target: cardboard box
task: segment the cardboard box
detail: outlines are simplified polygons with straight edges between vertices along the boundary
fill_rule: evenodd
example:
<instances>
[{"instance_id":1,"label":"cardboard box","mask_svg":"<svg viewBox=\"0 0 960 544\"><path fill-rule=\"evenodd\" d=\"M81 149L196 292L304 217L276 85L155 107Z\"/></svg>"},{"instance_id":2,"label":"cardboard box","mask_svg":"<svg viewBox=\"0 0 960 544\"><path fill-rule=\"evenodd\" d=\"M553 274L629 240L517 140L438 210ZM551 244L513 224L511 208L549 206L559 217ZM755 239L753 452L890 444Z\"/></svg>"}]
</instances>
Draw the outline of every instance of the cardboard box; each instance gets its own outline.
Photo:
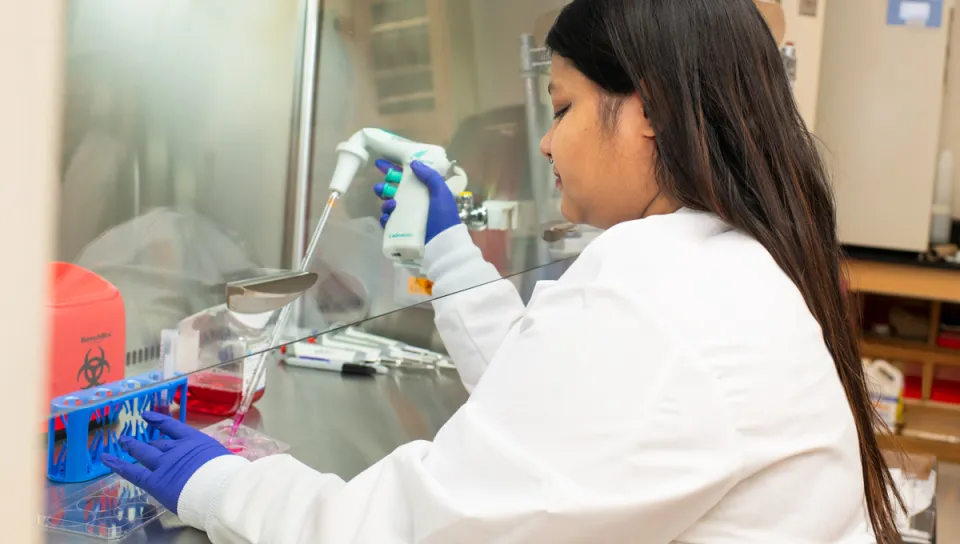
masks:
<instances>
[{"instance_id":1,"label":"cardboard box","mask_svg":"<svg viewBox=\"0 0 960 544\"><path fill-rule=\"evenodd\" d=\"M899 453L885 449L882 453L889 468L898 468L902 470L904 474L910 477L922 480L926 480L936 468L937 464L936 458L932 455L915 453Z\"/></svg>"}]
</instances>

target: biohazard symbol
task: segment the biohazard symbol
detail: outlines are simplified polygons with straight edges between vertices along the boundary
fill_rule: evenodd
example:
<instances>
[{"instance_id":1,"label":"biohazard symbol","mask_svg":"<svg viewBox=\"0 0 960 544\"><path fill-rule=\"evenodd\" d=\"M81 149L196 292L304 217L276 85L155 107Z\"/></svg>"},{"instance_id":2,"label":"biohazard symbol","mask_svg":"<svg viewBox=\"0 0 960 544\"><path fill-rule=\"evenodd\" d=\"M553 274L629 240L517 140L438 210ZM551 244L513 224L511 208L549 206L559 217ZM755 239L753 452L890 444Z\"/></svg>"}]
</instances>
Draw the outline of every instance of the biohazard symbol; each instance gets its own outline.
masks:
<instances>
[{"instance_id":1,"label":"biohazard symbol","mask_svg":"<svg viewBox=\"0 0 960 544\"><path fill-rule=\"evenodd\" d=\"M89 348L85 356L84 361L78 372L77 379L79 383L81 374L88 384L82 388L86 389L102 385L101 379L106 371L110 370L110 366L105 357L105 353L102 347L98 346L99 356L92 356L95 348Z\"/></svg>"}]
</instances>

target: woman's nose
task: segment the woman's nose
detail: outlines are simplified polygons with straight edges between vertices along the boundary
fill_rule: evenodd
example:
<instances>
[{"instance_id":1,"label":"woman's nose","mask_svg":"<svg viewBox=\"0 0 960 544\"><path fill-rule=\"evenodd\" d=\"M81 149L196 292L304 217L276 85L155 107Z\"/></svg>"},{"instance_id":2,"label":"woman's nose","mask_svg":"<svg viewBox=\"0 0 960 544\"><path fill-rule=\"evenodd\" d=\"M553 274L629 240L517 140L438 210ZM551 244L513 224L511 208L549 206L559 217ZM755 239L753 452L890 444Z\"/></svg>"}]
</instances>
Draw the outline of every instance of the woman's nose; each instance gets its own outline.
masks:
<instances>
[{"instance_id":1,"label":"woman's nose","mask_svg":"<svg viewBox=\"0 0 960 544\"><path fill-rule=\"evenodd\" d=\"M551 145L552 127L542 138L539 145L539 150L545 157L549 158L551 155Z\"/></svg>"}]
</instances>

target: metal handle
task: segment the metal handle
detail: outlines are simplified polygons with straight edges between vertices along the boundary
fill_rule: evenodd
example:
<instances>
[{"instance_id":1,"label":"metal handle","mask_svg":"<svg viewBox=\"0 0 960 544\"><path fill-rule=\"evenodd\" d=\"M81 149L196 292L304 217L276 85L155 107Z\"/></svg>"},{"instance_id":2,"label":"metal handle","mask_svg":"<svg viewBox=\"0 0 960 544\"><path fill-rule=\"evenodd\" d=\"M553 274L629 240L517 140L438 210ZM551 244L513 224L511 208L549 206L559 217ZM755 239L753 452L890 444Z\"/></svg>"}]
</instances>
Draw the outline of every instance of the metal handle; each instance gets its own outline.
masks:
<instances>
[{"instance_id":1,"label":"metal handle","mask_svg":"<svg viewBox=\"0 0 960 544\"><path fill-rule=\"evenodd\" d=\"M483 206L479 207L475 206L473 194L469 192L465 192L458 195L457 200L458 208L461 221L466 225L469 230L485 230L488 224L488 218L487 211Z\"/></svg>"}]
</instances>

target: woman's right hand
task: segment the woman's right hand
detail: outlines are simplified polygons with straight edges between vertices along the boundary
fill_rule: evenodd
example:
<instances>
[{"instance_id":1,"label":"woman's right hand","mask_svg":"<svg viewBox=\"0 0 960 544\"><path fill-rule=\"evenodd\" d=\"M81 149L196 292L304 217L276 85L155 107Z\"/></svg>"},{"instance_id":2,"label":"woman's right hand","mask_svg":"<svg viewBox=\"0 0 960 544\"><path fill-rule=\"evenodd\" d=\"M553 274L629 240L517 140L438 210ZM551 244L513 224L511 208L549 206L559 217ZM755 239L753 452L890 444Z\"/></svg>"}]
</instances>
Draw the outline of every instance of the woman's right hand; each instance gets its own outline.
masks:
<instances>
[{"instance_id":1,"label":"woman's right hand","mask_svg":"<svg viewBox=\"0 0 960 544\"><path fill-rule=\"evenodd\" d=\"M457 201L442 175L419 161L413 161L410 166L417 178L426 185L429 192L429 203L425 237L425 243L429 243L435 236L448 229L461 223ZM402 176L402 167L383 159L375 160L376 167L385 175L385 181L374 185L374 191L384 202L382 206L381 226L385 227L397 204L393 198L396 192Z\"/></svg>"}]
</instances>

